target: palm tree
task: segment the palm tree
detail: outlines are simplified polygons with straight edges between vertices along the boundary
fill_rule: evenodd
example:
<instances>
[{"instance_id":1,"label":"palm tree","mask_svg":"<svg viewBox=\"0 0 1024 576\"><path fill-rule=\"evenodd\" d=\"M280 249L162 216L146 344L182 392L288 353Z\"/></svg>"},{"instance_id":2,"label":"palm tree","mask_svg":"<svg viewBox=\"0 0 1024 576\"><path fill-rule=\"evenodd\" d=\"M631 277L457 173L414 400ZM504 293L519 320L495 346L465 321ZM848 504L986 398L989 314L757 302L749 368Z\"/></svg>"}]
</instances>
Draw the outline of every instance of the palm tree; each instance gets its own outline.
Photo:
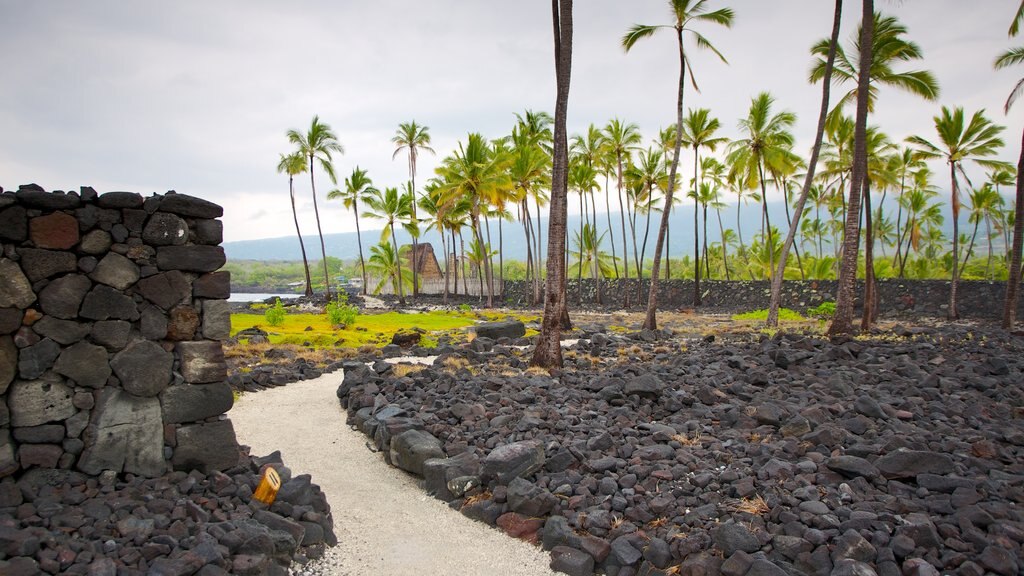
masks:
<instances>
[{"instance_id":1,"label":"palm tree","mask_svg":"<svg viewBox=\"0 0 1024 576\"><path fill-rule=\"evenodd\" d=\"M660 29L669 29L674 30L677 41L680 68L676 112L676 136L663 213L655 248L650 290L644 328L652 330L656 329L657 290L662 250L664 246L669 217L673 203L673 197L682 143L684 99L686 74L688 68L691 73L691 82L697 90L683 41L685 32L689 32L695 39L698 47L709 49L723 61L727 63L724 57L705 36L690 27L693 23L706 22L720 25L728 28L732 25L734 14L730 8L722 8L709 12L706 5L709 0L668 0L674 21L667 25L634 25L622 39L622 45L627 52L640 40L651 36Z\"/></svg>"},{"instance_id":2,"label":"palm tree","mask_svg":"<svg viewBox=\"0 0 1024 576\"><path fill-rule=\"evenodd\" d=\"M409 272L401 267L401 260L395 247L385 238L377 245L371 247L371 254L368 260L368 266L380 279L374 289L373 294L378 294L390 279L392 285L392 289L395 293L402 294L403 286L410 283L411 279Z\"/></svg>"},{"instance_id":3,"label":"palm tree","mask_svg":"<svg viewBox=\"0 0 1024 576\"><path fill-rule=\"evenodd\" d=\"M830 100L830 92L841 24L842 0L836 0L833 17L833 26L826 58L825 66L822 72L822 98L815 138L803 185L794 208L793 216L785 239L781 249L778 269L772 279L769 310L765 325L773 327L778 325L778 311L781 304L781 296L782 282L790 248L794 245L795 235L800 222L805 204L812 191L819 156L822 146L824 132Z\"/></svg>"},{"instance_id":4,"label":"palm tree","mask_svg":"<svg viewBox=\"0 0 1024 576\"><path fill-rule=\"evenodd\" d=\"M314 210L321 247L323 265L325 277L325 297L329 302L331 298L330 281L326 253L318 209L313 166L318 160L322 170L326 173L333 184L337 182L333 166L332 154L336 152L343 154L345 149L338 141L336 136L328 124L319 122L319 117L315 115L307 132L303 133L293 129L288 130L286 134L290 142L297 146L297 152L308 158L308 164L310 175Z\"/></svg>"},{"instance_id":5,"label":"palm tree","mask_svg":"<svg viewBox=\"0 0 1024 576\"><path fill-rule=\"evenodd\" d=\"M443 296L443 305L448 303L451 263L450 264L448 245L446 239L446 234L448 214L444 206L439 192L441 185L437 179L433 179L424 186L424 193L420 198L418 204L423 211L432 218L427 224L426 231L433 229L437 231L441 240L444 257L444 274L445 282Z\"/></svg>"},{"instance_id":6,"label":"palm tree","mask_svg":"<svg viewBox=\"0 0 1024 576\"><path fill-rule=\"evenodd\" d=\"M1022 145L1020 155L1018 159L1014 215L1013 239L1011 249L1009 271L1002 323L1003 328L1012 329L1015 323L1019 288L1021 281L1021 270L1022 250L1024 250L1024 134L1022 134ZM1009 50L998 57L995 63L995 68L1000 69L1024 62L1024 47L1018 47ZM1024 88L1024 77L1016 83L1004 106L1004 111L1007 115L1010 109ZM1009 30L1009 36L1016 36L1019 31L1019 26L1024 17L1024 1L1022 1Z\"/></svg>"},{"instance_id":7,"label":"palm tree","mask_svg":"<svg viewBox=\"0 0 1024 576\"><path fill-rule=\"evenodd\" d=\"M974 224L969 245L964 257L961 267L965 268L972 253L981 222L984 221L986 226L987 255L985 275L987 279L990 275L993 248L992 243L993 232L992 227L993 220L1000 218L1004 205L1004 200L991 182L986 182L983 186L970 192L970 203L971 207L968 221Z\"/></svg>"},{"instance_id":8,"label":"palm tree","mask_svg":"<svg viewBox=\"0 0 1024 576\"><path fill-rule=\"evenodd\" d=\"M410 122L400 123L396 133L392 138L392 142L397 146L393 154L393 159L404 150L408 151L408 163L411 188L413 197L411 218L417 220L416 209L417 205L415 181L417 160L420 151L434 153L434 150L430 147L431 139L429 132L429 127L420 125L414 120ZM412 294L414 301L418 295L418 269L420 265L419 260L418 241L415 235L412 240L413 252L412 265L413 290Z\"/></svg>"},{"instance_id":9,"label":"palm tree","mask_svg":"<svg viewBox=\"0 0 1024 576\"><path fill-rule=\"evenodd\" d=\"M529 128L521 122L513 131L513 146L509 172L513 187L510 198L518 206L526 240L527 254L527 280L534 288L534 304L539 303L540 253L534 238L540 232L534 229L530 211L530 198L535 199L539 205L539 199L543 189L548 186L550 158L536 139L528 132Z\"/></svg>"},{"instance_id":10,"label":"palm tree","mask_svg":"<svg viewBox=\"0 0 1024 576\"><path fill-rule=\"evenodd\" d=\"M465 144L460 141L458 150L437 168L437 173L442 176L444 203L449 206L464 198L470 199L470 223L478 244L482 246L486 244L480 222L481 215L506 191L512 189L512 181L506 168L508 157L493 152L486 140L480 134L470 133ZM484 261L484 273L487 279L488 289L487 307L493 306L493 287L490 266L490 258Z\"/></svg>"},{"instance_id":11,"label":"palm tree","mask_svg":"<svg viewBox=\"0 0 1024 576\"><path fill-rule=\"evenodd\" d=\"M629 280L629 266L626 227L626 213L628 209L623 197L625 167L628 165L632 153L640 143L642 138L637 125L632 123L626 123L614 117L604 129L604 144L610 155L614 156L617 174L617 186L622 236L623 262L624 276L627 288L623 290L624 298L623 306L628 309L630 305L628 288Z\"/></svg>"},{"instance_id":12,"label":"palm tree","mask_svg":"<svg viewBox=\"0 0 1024 576\"><path fill-rule=\"evenodd\" d=\"M715 133L721 127L718 119L710 116L710 110L705 108L695 109L691 109L682 124L683 133L682 138L683 143L693 148L694 156L694 171L695 177L694 196L695 200L694 209L694 280L693 306L699 306L701 302L700 293L700 240L698 232L698 209L700 205L698 198L702 182L700 167L700 148L706 148L714 153L718 145L726 141L724 137L716 137ZM704 208L706 218L706 202Z\"/></svg>"},{"instance_id":13,"label":"palm tree","mask_svg":"<svg viewBox=\"0 0 1024 576\"><path fill-rule=\"evenodd\" d=\"M366 295L368 281L363 253L359 220L359 202L364 201L371 196L379 196L380 191L373 187L372 181L367 175L366 171L356 166L353 170L352 175L344 180L344 190L336 189L330 191L327 196L328 200L341 199L345 208L353 211L355 221L361 273L363 282L363 294Z\"/></svg>"},{"instance_id":14,"label":"palm tree","mask_svg":"<svg viewBox=\"0 0 1024 576\"><path fill-rule=\"evenodd\" d=\"M766 172L783 171L787 165L795 163L796 157L791 150L794 141L792 133L788 131L796 122L796 115L787 111L773 113L772 108L775 99L766 91L753 98L747 117L739 120L739 127L745 136L730 143L729 161L733 168L742 170L745 180L751 187L759 185L761 192L762 213L763 223L767 233L767 246L775 246L767 208ZM774 267L774 250L768 251L770 278Z\"/></svg>"},{"instance_id":15,"label":"palm tree","mask_svg":"<svg viewBox=\"0 0 1024 576\"><path fill-rule=\"evenodd\" d=\"M836 46L836 60L832 73L832 79L837 85L857 81L860 68L861 46L865 45L862 38L864 23L869 20L872 25L869 74L870 78L867 90L867 109L869 113L874 111L878 95L878 84L893 87L919 96L930 101L938 98L939 90L937 81L931 71L919 70L904 72L893 70L896 63L923 59L923 52L917 44L904 38L909 30L895 18L874 12L871 18L862 21L860 33L848 52L840 46ZM810 77L813 83L823 80L825 69L825 57L831 49L833 42L824 38L812 48L812 53L818 57L813 65ZM860 86L855 86L839 99L833 112L837 113L858 97Z\"/></svg>"},{"instance_id":16,"label":"palm tree","mask_svg":"<svg viewBox=\"0 0 1024 576\"><path fill-rule=\"evenodd\" d=\"M953 224L952 278L948 316L951 320L959 318L957 307L957 291L959 279L959 237L960 185L958 174L967 179L963 166L964 161L972 161L983 167L995 169L1007 167L1006 163L986 159L995 155L1004 144L999 135L1005 128L994 124L984 115L984 110L976 111L969 120L965 119L964 109L960 106L951 111L948 107L943 106L939 116L934 117L935 128L939 136L939 144L937 145L919 136L910 136L907 141L916 146L919 156L926 159L944 159L950 167L951 201Z\"/></svg>"},{"instance_id":17,"label":"palm tree","mask_svg":"<svg viewBox=\"0 0 1024 576\"><path fill-rule=\"evenodd\" d=\"M550 369L562 367L560 335L563 327L567 328L566 281L563 255L566 241L568 149L566 123L571 72L573 23L572 16L573 0L552 0L552 10L556 80L556 96L551 199L551 208L549 216L549 237L545 307L540 333L531 361L531 365Z\"/></svg>"},{"instance_id":18,"label":"palm tree","mask_svg":"<svg viewBox=\"0 0 1024 576\"><path fill-rule=\"evenodd\" d=\"M384 220L385 224L381 234L381 242L387 241L388 235L398 257L396 279L401 276L401 255L395 232L396 225L400 224L413 236L417 230L416 223L411 220L413 199L410 191L400 194L397 188L389 187L382 192L374 188L365 198L365 202L370 211L364 213L364 217ZM401 305L405 305L404 293L402 283L396 280L398 288L397 293Z\"/></svg>"},{"instance_id":19,"label":"palm tree","mask_svg":"<svg viewBox=\"0 0 1024 576\"><path fill-rule=\"evenodd\" d=\"M289 190L292 212L298 238L303 261L303 267L305 275L305 296L309 297L313 295L308 261L298 221L297 214L293 182L295 176L306 171L308 166L305 155L296 152L286 155L280 153L280 159L277 168L277 173L287 173L289 178Z\"/></svg>"},{"instance_id":20,"label":"palm tree","mask_svg":"<svg viewBox=\"0 0 1024 576\"><path fill-rule=\"evenodd\" d=\"M844 230L842 255L836 301L836 311L828 331L830 335L846 334L852 330L853 305L853 289L856 278L859 245L862 193L867 185L867 125L869 112L873 109L877 91L873 82L897 87L933 101L938 95L938 85L931 73L926 71L896 72L892 69L894 63L921 59L921 50L917 45L902 38L907 29L894 18L874 13L874 0L863 0L860 30L852 50L853 59L840 49L833 75L841 81L857 79L857 86L842 98L835 109L839 110L849 101L855 99L856 105L853 168L850 181L850 195ZM820 44L812 50L820 55L830 46ZM812 78L821 79L817 72L821 69L820 64L812 70ZM872 314L864 314L863 325L870 323ZM869 281L866 286L870 291L872 287Z\"/></svg>"}]
</instances>

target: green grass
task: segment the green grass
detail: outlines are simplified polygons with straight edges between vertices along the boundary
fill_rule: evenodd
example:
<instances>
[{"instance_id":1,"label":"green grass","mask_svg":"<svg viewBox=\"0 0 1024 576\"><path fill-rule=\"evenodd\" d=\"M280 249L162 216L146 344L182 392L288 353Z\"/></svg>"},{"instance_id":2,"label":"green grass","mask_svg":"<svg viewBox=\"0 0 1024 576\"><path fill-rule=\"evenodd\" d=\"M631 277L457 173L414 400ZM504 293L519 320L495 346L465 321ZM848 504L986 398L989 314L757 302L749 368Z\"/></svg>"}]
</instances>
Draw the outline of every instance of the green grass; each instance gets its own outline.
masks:
<instances>
[{"instance_id":1,"label":"green grass","mask_svg":"<svg viewBox=\"0 0 1024 576\"><path fill-rule=\"evenodd\" d=\"M303 345L307 342L314 347L358 347L365 344L380 346L388 344L393 334L402 329L420 328L428 333L424 338L424 344L436 343L436 334L462 329L475 323L478 315L459 312L434 312L419 314L401 314L394 311L380 314L359 315L356 324L336 331L325 314L289 313L278 326L268 326L264 316L260 314L236 313L231 316L232 334L244 329L257 326L266 331L272 344L290 344Z\"/></svg>"},{"instance_id":2,"label":"green grass","mask_svg":"<svg viewBox=\"0 0 1024 576\"><path fill-rule=\"evenodd\" d=\"M767 321L768 309L760 309L740 314L736 314L732 316L732 320L737 321ZM798 322L807 320L796 311L786 308L780 308L779 313L779 321L791 321Z\"/></svg>"}]
</instances>

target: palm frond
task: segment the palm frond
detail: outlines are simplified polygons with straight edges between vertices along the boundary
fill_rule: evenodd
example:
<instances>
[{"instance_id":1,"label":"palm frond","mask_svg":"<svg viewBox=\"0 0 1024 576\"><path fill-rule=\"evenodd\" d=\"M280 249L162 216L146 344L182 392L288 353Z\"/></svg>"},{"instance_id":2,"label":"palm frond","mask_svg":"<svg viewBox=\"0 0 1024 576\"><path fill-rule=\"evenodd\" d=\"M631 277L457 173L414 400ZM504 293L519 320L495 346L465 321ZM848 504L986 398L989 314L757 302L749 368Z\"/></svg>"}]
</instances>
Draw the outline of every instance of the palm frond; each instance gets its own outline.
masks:
<instances>
[{"instance_id":1,"label":"palm frond","mask_svg":"<svg viewBox=\"0 0 1024 576\"><path fill-rule=\"evenodd\" d=\"M652 36L659 28L664 28L667 26L657 25L658 26L636 24L622 37L621 44L625 52L629 52L638 41Z\"/></svg>"}]
</instances>

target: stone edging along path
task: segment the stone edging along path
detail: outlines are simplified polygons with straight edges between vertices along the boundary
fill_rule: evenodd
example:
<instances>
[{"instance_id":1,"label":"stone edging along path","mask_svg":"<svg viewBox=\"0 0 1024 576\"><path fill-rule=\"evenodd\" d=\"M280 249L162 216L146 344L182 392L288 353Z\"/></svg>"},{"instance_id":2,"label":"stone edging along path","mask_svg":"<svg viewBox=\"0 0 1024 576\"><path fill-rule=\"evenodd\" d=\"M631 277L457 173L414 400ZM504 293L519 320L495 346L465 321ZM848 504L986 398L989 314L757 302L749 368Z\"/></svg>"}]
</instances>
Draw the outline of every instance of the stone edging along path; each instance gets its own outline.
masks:
<instances>
[{"instance_id":1,"label":"stone edging along path","mask_svg":"<svg viewBox=\"0 0 1024 576\"><path fill-rule=\"evenodd\" d=\"M328 374L321 377L242 396L230 413L240 441L258 452L280 448L287 463L311 474L331 500L338 543L321 558L304 566L293 565L293 574L328 576L357 576L366 575L417 576L427 574L458 576L506 575L511 576L552 576L545 555L535 547L517 541L449 509L440 501L426 496L413 477L383 463L378 455L367 449L365 437L343 425L344 412L337 403L336 391L341 374Z\"/></svg>"},{"instance_id":2,"label":"stone edging along path","mask_svg":"<svg viewBox=\"0 0 1024 576\"><path fill-rule=\"evenodd\" d=\"M914 574L1015 575L1024 565L1024 392L1020 387L1024 347L1019 339L995 330L985 334L958 325L933 329L912 329L863 341L827 341L813 335L788 334L723 342L662 339L656 342L603 332L588 334L569 350L565 369L554 378L528 371L513 347L476 341L417 372L397 374L386 364L345 363L345 377L337 392L351 424L372 439L367 445L397 467L424 477L427 491L470 517L552 550L551 567L571 575L649 576L682 573L752 576L783 574Z\"/></svg>"}]
</instances>

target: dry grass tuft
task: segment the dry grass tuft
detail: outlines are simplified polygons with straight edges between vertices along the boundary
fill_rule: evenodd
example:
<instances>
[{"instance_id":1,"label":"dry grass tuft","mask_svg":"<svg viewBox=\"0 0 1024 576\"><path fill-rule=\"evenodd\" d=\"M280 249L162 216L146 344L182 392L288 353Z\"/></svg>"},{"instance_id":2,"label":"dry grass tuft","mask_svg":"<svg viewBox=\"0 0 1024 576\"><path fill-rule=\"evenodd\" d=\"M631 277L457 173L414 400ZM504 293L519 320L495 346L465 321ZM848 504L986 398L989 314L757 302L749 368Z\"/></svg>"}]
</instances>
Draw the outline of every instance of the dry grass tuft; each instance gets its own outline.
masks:
<instances>
[{"instance_id":1,"label":"dry grass tuft","mask_svg":"<svg viewBox=\"0 0 1024 576\"><path fill-rule=\"evenodd\" d=\"M695 431L689 434L674 434L671 438L679 443L683 446L697 446L701 445L701 431Z\"/></svg>"},{"instance_id":2,"label":"dry grass tuft","mask_svg":"<svg viewBox=\"0 0 1024 576\"><path fill-rule=\"evenodd\" d=\"M771 510L761 495L756 495L752 497L745 498L737 503L734 509L738 512L742 512L757 515L767 514Z\"/></svg>"},{"instance_id":3,"label":"dry grass tuft","mask_svg":"<svg viewBox=\"0 0 1024 576\"><path fill-rule=\"evenodd\" d=\"M393 368L394 375L398 377L403 377L422 372L426 367L421 364L396 364Z\"/></svg>"},{"instance_id":4,"label":"dry grass tuft","mask_svg":"<svg viewBox=\"0 0 1024 576\"><path fill-rule=\"evenodd\" d=\"M484 491L469 497L465 501L462 506L463 509L469 506L471 506L483 501L489 500L493 498L492 492L488 491Z\"/></svg>"}]
</instances>

